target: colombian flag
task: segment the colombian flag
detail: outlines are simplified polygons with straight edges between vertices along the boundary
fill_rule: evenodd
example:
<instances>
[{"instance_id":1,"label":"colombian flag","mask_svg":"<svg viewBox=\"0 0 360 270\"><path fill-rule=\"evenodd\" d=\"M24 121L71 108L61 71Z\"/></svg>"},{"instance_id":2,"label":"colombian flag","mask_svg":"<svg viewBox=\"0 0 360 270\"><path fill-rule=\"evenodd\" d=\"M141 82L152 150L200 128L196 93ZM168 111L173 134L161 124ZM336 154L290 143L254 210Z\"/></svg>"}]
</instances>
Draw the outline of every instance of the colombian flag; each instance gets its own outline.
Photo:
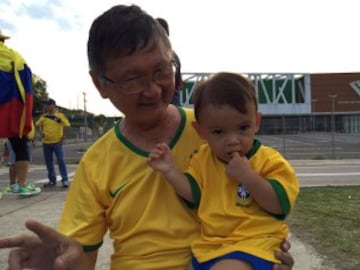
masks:
<instances>
[{"instance_id":1,"label":"colombian flag","mask_svg":"<svg viewBox=\"0 0 360 270\"><path fill-rule=\"evenodd\" d=\"M32 72L25 62L21 55L6 46L0 42L0 138L19 137L26 137L32 128L33 91L32 90Z\"/></svg>"}]
</instances>

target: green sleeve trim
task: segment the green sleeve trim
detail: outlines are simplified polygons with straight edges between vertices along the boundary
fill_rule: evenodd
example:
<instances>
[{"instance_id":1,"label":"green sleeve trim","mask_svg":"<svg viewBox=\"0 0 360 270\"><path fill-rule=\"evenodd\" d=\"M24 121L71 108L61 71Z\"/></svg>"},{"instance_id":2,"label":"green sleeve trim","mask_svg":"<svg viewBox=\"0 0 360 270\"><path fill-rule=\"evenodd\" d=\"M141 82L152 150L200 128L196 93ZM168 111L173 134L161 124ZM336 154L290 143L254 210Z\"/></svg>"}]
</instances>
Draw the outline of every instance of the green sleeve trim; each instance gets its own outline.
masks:
<instances>
[{"instance_id":1,"label":"green sleeve trim","mask_svg":"<svg viewBox=\"0 0 360 270\"><path fill-rule=\"evenodd\" d=\"M101 242L95 245L87 246L82 246L84 252L89 252L97 250L102 246L103 242Z\"/></svg>"},{"instance_id":2,"label":"green sleeve trim","mask_svg":"<svg viewBox=\"0 0 360 270\"><path fill-rule=\"evenodd\" d=\"M282 186L277 180L273 179L268 179L270 183L275 191L280 202L280 205L282 209L283 214L279 215L277 214L269 213L271 214L278 219L284 220L290 211L290 203L285 190Z\"/></svg>"},{"instance_id":3,"label":"green sleeve trim","mask_svg":"<svg viewBox=\"0 0 360 270\"><path fill-rule=\"evenodd\" d=\"M190 209L198 208L201 197L201 192L199 187L197 183L191 175L187 173L185 173L185 176L188 180L191 187L192 194L193 198L194 201L192 203L185 200L185 201L187 205Z\"/></svg>"},{"instance_id":4,"label":"green sleeve trim","mask_svg":"<svg viewBox=\"0 0 360 270\"><path fill-rule=\"evenodd\" d=\"M261 146L262 145L260 141L258 139L254 139L252 148L251 149L247 154L246 157L247 155L247 159L251 159L256 153Z\"/></svg>"}]
</instances>

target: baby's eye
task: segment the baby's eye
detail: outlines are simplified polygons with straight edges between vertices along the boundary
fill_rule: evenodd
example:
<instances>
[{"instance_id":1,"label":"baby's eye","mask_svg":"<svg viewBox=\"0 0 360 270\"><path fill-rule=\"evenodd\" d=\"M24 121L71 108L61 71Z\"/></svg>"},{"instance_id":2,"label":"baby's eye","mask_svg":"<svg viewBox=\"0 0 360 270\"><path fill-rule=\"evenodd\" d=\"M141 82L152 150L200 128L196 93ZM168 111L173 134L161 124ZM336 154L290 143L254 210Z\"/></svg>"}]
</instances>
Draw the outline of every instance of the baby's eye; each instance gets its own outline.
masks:
<instances>
[{"instance_id":1,"label":"baby's eye","mask_svg":"<svg viewBox=\"0 0 360 270\"><path fill-rule=\"evenodd\" d=\"M242 131L246 131L251 127L248 125L242 125L244 126L240 126L240 130Z\"/></svg>"},{"instance_id":2,"label":"baby's eye","mask_svg":"<svg viewBox=\"0 0 360 270\"><path fill-rule=\"evenodd\" d=\"M221 134L222 132L222 130L220 129L214 129L214 131L213 129L211 133L217 135Z\"/></svg>"}]
</instances>

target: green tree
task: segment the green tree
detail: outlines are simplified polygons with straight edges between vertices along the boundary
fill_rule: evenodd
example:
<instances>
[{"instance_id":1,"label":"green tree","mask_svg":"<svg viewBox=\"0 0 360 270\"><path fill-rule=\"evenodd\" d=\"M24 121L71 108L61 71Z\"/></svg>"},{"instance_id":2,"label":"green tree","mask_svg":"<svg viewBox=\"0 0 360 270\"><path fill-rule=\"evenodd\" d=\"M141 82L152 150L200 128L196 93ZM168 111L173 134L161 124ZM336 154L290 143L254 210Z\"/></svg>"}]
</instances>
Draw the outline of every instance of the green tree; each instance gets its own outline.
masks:
<instances>
[{"instance_id":1,"label":"green tree","mask_svg":"<svg viewBox=\"0 0 360 270\"><path fill-rule=\"evenodd\" d=\"M35 74L33 74L33 95L34 99L33 108L33 112L34 116L36 116L40 115L43 111L43 106L42 101L48 99L47 85L46 81L41 78L41 77Z\"/></svg>"}]
</instances>

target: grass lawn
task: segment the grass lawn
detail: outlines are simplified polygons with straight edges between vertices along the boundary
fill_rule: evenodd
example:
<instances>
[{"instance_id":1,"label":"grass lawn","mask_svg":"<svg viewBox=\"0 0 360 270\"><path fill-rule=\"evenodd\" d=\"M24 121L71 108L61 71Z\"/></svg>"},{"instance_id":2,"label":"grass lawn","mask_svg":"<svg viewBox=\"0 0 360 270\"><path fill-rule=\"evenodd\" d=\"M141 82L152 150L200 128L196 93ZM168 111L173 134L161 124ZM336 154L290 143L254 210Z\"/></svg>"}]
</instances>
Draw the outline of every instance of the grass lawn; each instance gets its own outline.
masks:
<instances>
[{"instance_id":1,"label":"grass lawn","mask_svg":"<svg viewBox=\"0 0 360 270\"><path fill-rule=\"evenodd\" d=\"M360 270L360 186L354 187L311 187L301 188L300 194L297 203L288 218L287 221L293 234L312 246L321 254L326 256L335 266L339 270Z\"/></svg>"}]
</instances>

